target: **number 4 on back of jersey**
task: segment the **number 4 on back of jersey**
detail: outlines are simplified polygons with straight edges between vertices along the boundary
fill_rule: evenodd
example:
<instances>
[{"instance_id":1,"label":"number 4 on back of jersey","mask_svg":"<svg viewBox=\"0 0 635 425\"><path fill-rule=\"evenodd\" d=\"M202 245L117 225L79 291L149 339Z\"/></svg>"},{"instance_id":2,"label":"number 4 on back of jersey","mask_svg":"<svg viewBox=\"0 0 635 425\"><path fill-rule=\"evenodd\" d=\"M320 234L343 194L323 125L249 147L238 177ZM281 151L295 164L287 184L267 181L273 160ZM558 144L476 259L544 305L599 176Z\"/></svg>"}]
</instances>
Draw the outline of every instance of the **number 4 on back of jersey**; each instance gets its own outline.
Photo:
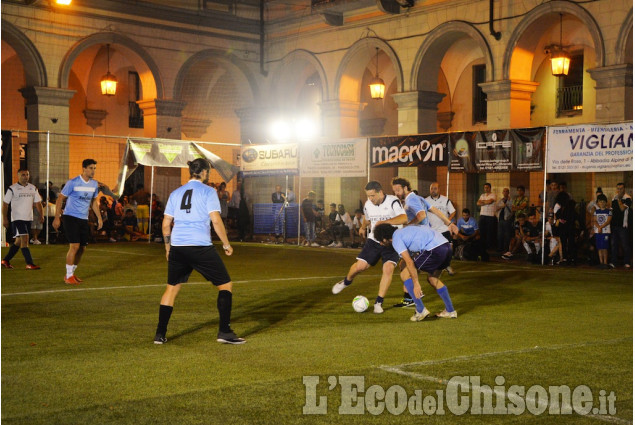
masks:
<instances>
[{"instance_id":1,"label":"number 4 on back of jersey","mask_svg":"<svg viewBox=\"0 0 635 425\"><path fill-rule=\"evenodd\" d=\"M192 205L192 199L193 189L188 189L190 190L185 191L181 203L181 205L180 209L182 210L186 210L186 213L190 213Z\"/></svg>"}]
</instances>

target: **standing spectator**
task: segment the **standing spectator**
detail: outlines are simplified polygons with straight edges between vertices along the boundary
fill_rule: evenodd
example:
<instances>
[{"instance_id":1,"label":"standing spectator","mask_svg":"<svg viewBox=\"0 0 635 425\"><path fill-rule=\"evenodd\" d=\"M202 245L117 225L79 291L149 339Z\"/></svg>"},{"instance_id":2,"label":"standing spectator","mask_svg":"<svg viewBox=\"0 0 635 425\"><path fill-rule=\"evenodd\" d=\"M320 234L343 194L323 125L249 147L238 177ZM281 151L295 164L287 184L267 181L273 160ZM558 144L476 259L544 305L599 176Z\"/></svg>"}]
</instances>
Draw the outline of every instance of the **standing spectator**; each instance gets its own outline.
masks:
<instances>
[{"instance_id":1,"label":"standing spectator","mask_svg":"<svg viewBox=\"0 0 635 425\"><path fill-rule=\"evenodd\" d=\"M496 204L496 212L498 216L498 227L497 231L498 249L500 252L504 252L510 244L513 232L513 225L515 216L512 211L513 202L510 197L510 192L509 188L503 188L503 196Z\"/></svg>"},{"instance_id":2,"label":"standing spectator","mask_svg":"<svg viewBox=\"0 0 635 425\"><path fill-rule=\"evenodd\" d=\"M39 213L43 213L43 201L41 201L39 209L35 203L33 206L33 220L31 223L31 238L30 243L34 245L42 245L39 239L39 235L43 228L44 217ZM45 199L45 190L38 190L41 200Z\"/></svg>"},{"instance_id":3,"label":"standing spectator","mask_svg":"<svg viewBox=\"0 0 635 425\"><path fill-rule=\"evenodd\" d=\"M230 344L244 344L245 340L236 336L230 326L232 303L232 282L223 262L212 244L210 233L210 219L216 233L222 242L225 255L229 256L233 254L220 214L220 204L216 191L205 184L209 178L210 165L207 160L201 158L188 162L191 181L172 192L167 203L162 226L168 266L168 284L160 302L159 318L154 341L155 345L167 343L166 332L176 297L183 283L187 282L192 271L197 271L218 288L217 305L219 316L219 329L217 337L218 342Z\"/></svg>"},{"instance_id":4,"label":"standing spectator","mask_svg":"<svg viewBox=\"0 0 635 425\"><path fill-rule=\"evenodd\" d=\"M18 182L9 187L4 197L2 209L4 227L8 229L7 239L15 239L7 254L1 262L2 268L13 269L13 267L10 263L11 260L20 250L25 259L27 270L36 270L41 268L34 264L29 247L29 236L34 207L36 208L39 214L38 221L43 222L44 217L40 194L35 186L29 183L30 174L28 170L22 168L18 170ZM10 222L8 214L9 206L11 206L11 220Z\"/></svg>"},{"instance_id":5,"label":"standing spectator","mask_svg":"<svg viewBox=\"0 0 635 425\"><path fill-rule=\"evenodd\" d=\"M314 191L309 191L306 198L302 201L300 211L301 209L301 214L304 221L305 233L305 237L306 239L304 245L307 246L320 246L315 242L316 232L316 213L314 209L314 205L316 194Z\"/></svg>"},{"instance_id":6,"label":"standing spectator","mask_svg":"<svg viewBox=\"0 0 635 425\"><path fill-rule=\"evenodd\" d=\"M624 265L627 269L631 269L632 241L632 233L633 219L631 210L633 206L631 197L625 191L625 185L621 182L617 184L617 192L612 201L611 206L612 210L611 231L611 262L608 267L614 268L617 265L620 247L622 249Z\"/></svg>"},{"instance_id":7,"label":"standing spectator","mask_svg":"<svg viewBox=\"0 0 635 425\"><path fill-rule=\"evenodd\" d=\"M137 187L137 191L130 197L131 201L137 205L136 211L136 215L139 222L140 230L143 233L148 233L149 231L150 195L144 188L143 184L139 184Z\"/></svg>"},{"instance_id":8,"label":"standing spectator","mask_svg":"<svg viewBox=\"0 0 635 425\"><path fill-rule=\"evenodd\" d=\"M560 255L558 256L558 265L563 257L562 246L560 242L560 238L556 235L556 227L554 221L554 213L550 212L548 215L548 220L545 224L545 240L549 242L549 252L548 257L551 265L556 264L556 254Z\"/></svg>"},{"instance_id":9,"label":"standing spectator","mask_svg":"<svg viewBox=\"0 0 635 425\"><path fill-rule=\"evenodd\" d=\"M604 194L602 194L597 197L597 208L594 212L594 227L595 243L601 267L605 268L609 268L608 263L608 250L610 243L610 237L612 214L612 210L607 207L608 200Z\"/></svg>"},{"instance_id":10,"label":"standing spectator","mask_svg":"<svg viewBox=\"0 0 635 425\"><path fill-rule=\"evenodd\" d=\"M316 233L318 233L325 229L325 224L326 226L324 215L325 217L325 208L323 200L318 200L313 206L315 213L315 223Z\"/></svg>"},{"instance_id":11,"label":"standing spectator","mask_svg":"<svg viewBox=\"0 0 635 425\"><path fill-rule=\"evenodd\" d=\"M229 193L226 189L226 182L221 182L219 186L217 191L220 203L221 209L220 214L225 226L227 225L228 209L228 205L230 197Z\"/></svg>"},{"instance_id":12,"label":"standing spectator","mask_svg":"<svg viewBox=\"0 0 635 425\"><path fill-rule=\"evenodd\" d=\"M228 204L228 223L230 227L237 227L238 223L239 211L241 196L242 181L238 181L237 186L233 193L232 192L231 198Z\"/></svg>"},{"instance_id":13,"label":"standing spectator","mask_svg":"<svg viewBox=\"0 0 635 425\"><path fill-rule=\"evenodd\" d=\"M529 201L525 194L525 190L524 186L520 185L516 187L517 194L513 201L512 210L516 218L517 218L520 213L524 214L529 217Z\"/></svg>"},{"instance_id":14,"label":"standing spectator","mask_svg":"<svg viewBox=\"0 0 635 425\"><path fill-rule=\"evenodd\" d=\"M546 196L546 205L547 209L549 212L553 212L553 209L555 205L555 199L557 195L559 192L559 187L558 183L554 180L551 180L548 184L548 190Z\"/></svg>"},{"instance_id":15,"label":"standing spectator","mask_svg":"<svg viewBox=\"0 0 635 425\"><path fill-rule=\"evenodd\" d=\"M481 207L478 225L480 230L483 247L486 250L494 246L496 234L497 221L495 216L496 210L496 195L491 190L491 183L484 183L484 192L479 198L477 205Z\"/></svg>"},{"instance_id":16,"label":"standing spectator","mask_svg":"<svg viewBox=\"0 0 635 425\"><path fill-rule=\"evenodd\" d=\"M285 218L285 209L287 205L287 199L285 193L281 189L281 185L275 185L275 192L272 193L271 197L272 201L275 205L274 214L274 230L276 241L277 243L281 236L284 232L283 230Z\"/></svg>"},{"instance_id":17,"label":"standing spectator","mask_svg":"<svg viewBox=\"0 0 635 425\"><path fill-rule=\"evenodd\" d=\"M445 196L439 194L439 185L437 181L430 184L430 195L425 199L431 207L435 207L446 217L452 222L456 214L456 210L450 200ZM453 238L448 226L444 223L442 219L434 214L430 214L429 217L429 223L432 228L443 235L451 245L453 241ZM454 272L451 266L448 266L447 271L450 276L454 276Z\"/></svg>"},{"instance_id":18,"label":"standing spectator","mask_svg":"<svg viewBox=\"0 0 635 425\"><path fill-rule=\"evenodd\" d=\"M88 219L89 211L91 207L98 220L97 230L101 229L103 224L97 200L98 184L94 178L97 162L92 159L85 159L82 163L82 174L68 181L57 198L55 218L52 225L55 230L59 229L61 223L62 205L66 199L66 205L63 211L64 231L69 242L69 249L66 256L66 267L65 284L79 285L83 280L78 278L74 274L79 264L89 240L90 234Z\"/></svg>"},{"instance_id":19,"label":"standing spectator","mask_svg":"<svg viewBox=\"0 0 635 425\"><path fill-rule=\"evenodd\" d=\"M566 185L564 189L557 195L554 210L555 217L557 221L558 232L563 248L564 259L561 261L574 266L575 266L577 261L577 251L576 238L577 234L576 219L575 202L566 191Z\"/></svg>"}]
</instances>

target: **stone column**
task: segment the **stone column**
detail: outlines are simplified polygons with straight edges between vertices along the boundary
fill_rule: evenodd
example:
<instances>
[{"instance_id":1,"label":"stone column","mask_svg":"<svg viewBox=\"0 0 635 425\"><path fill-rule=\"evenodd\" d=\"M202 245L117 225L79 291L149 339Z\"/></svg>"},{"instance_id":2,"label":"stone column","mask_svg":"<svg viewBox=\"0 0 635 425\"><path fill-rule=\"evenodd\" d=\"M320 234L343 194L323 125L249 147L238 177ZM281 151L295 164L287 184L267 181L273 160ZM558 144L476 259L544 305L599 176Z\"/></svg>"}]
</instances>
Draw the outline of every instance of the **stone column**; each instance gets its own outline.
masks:
<instances>
[{"instance_id":1,"label":"stone column","mask_svg":"<svg viewBox=\"0 0 635 425\"><path fill-rule=\"evenodd\" d=\"M154 99L152 100L139 100L137 103L144 113L144 137L156 138L181 139L181 113L185 105L185 102L167 99Z\"/></svg>"},{"instance_id":2,"label":"stone column","mask_svg":"<svg viewBox=\"0 0 635 425\"><path fill-rule=\"evenodd\" d=\"M530 114L531 98L539 83L531 81L509 80L503 80L494 82L480 83L479 85L487 95L487 127L493 129L518 128L530 127Z\"/></svg>"},{"instance_id":3,"label":"stone column","mask_svg":"<svg viewBox=\"0 0 635 425\"><path fill-rule=\"evenodd\" d=\"M19 90L26 101L28 130L38 130L43 133L29 133L27 149L27 165L31 174L31 182L37 186L44 186L46 179L47 155L47 131L51 132L49 144L49 160L50 164L49 179L59 186L67 181L69 177L69 103L75 92L74 90L46 87L29 86Z\"/></svg>"},{"instance_id":4,"label":"stone column","mask_svg":"<svg viewBox=\"0 0 635 425\"><path fill-rule=\"evenodd\" d=\"M593 79L596 83L596 120L602 122L612 122L617 121L632 120L633 116L633 94L632 87L633 71L632 64L620 64L605 67L590 69L588 71Z\"/></svg>"},{"instance_id":5,"label":"stone column","mask_svg":"<svg viewBox=\"0 0 635 425\"><path fill-rule=\"evenodd\" d=\"M342 138L357 137L360 132L360 123L359 118L361 112L366 105L365 103L343 100L332 100L323 102L320 105L322 113L323 133L324 137L337 138Z\"/></svg>"},{"instance_id":6,"label":"stone column","mask_svg":"<svg viewBox=\"0 0 635 425\"><path fill-rule=\"evenodd\" d=\"M410 92L396 93L392 95L394 100L398 106L398 134L402 135L437 132L437 121L438 105L442 100L445 94L432 91L412 91Z\"/></svg>"}]
</instances>

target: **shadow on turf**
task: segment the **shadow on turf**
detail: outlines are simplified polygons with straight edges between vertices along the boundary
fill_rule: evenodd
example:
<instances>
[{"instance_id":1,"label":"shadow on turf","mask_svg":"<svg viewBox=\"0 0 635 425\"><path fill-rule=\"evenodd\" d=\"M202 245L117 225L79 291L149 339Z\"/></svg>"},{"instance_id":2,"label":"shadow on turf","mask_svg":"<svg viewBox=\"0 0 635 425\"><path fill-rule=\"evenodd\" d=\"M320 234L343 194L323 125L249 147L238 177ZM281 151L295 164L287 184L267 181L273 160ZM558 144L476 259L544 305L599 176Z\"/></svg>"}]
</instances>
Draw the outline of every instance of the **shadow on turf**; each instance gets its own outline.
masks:
<instances>
[{"instance_id":1,"label":"shadow on turf","mask_svg":"<svg viewBox=\"0 0 635 425\"><path fill-rule=\"evenodd\" d=\"M296 319L300 316L304 316L316 302L317 297L326 292L322 288L311 291L306 291L306 288L299 288L295 291L290 292L287 287L288 296L283 299L270 300L266 299L258 304L238 306L244 313L237 313L232 315L232 321L237 321L243 318L259 321L257 325L247 330L236 332L242 337L247 337L282 322L290 316ZM173 340L196 332L206 328L218 325L218 319L214 319L190 327L168 337Z\"/></svg>"}]
</instances>

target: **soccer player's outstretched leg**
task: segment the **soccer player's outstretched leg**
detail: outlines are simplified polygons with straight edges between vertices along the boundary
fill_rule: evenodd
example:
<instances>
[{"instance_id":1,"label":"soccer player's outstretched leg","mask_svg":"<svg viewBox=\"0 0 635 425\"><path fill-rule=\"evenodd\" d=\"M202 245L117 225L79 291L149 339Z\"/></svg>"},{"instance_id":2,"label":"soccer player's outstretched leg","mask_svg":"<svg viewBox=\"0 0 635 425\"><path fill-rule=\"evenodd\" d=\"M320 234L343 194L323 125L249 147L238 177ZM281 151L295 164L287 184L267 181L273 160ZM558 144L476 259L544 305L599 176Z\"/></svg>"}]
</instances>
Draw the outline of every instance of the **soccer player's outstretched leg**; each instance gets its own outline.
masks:
<instances>
[{"instance_id":1,"label":"soccer player's outstretched leg","mask_svg":"<svg viewBox=\"0 0 635 425\"><path fill-rule=\"evenodd\" d=\"M162 227L168 264L168 284L160 302L159 317L154 343L161 344L167 343L166 332L175 301L182 284L187 281L193 269L197 271L218 288L217 306L219 317L219 330L217 336L217 342L229 344L242 344L246 341L235 334L230 326L232 303L232 282L223 262L212 244L210 233L210 219L216 233L222 242L225 255L229 256L233 254L220 213L220 204L216 190L206 185L209 177L210 165L207 160L200 158L188 163L191 179L188 183L175 190L169 197L164 214Z\"/></svg>"},{"instance_id":2,"label":"soccer player's outstretched leg","mask_svg":"<svg viewBox=\"0 0 635 425\"><path fill-rule=\"evenodd\" d=\"M437 317L446 318L457 318L457 313L453 306L447 287L438 278L444 269L451 263L452 249L446 238L440 233L427 226L409 226L399 229L389 224L380 224L375 227L375 236L384 246L391 245L404 261L406 265L400 275L405 286L415 303L416 313L411 317L411 321L421 321L430 314L421 300L422 294L421 287L418 280L418 270L425 271L428 275L428 282L434 287L444 303L445 309L436 315Z\"/></svg>"}]
</instances>

